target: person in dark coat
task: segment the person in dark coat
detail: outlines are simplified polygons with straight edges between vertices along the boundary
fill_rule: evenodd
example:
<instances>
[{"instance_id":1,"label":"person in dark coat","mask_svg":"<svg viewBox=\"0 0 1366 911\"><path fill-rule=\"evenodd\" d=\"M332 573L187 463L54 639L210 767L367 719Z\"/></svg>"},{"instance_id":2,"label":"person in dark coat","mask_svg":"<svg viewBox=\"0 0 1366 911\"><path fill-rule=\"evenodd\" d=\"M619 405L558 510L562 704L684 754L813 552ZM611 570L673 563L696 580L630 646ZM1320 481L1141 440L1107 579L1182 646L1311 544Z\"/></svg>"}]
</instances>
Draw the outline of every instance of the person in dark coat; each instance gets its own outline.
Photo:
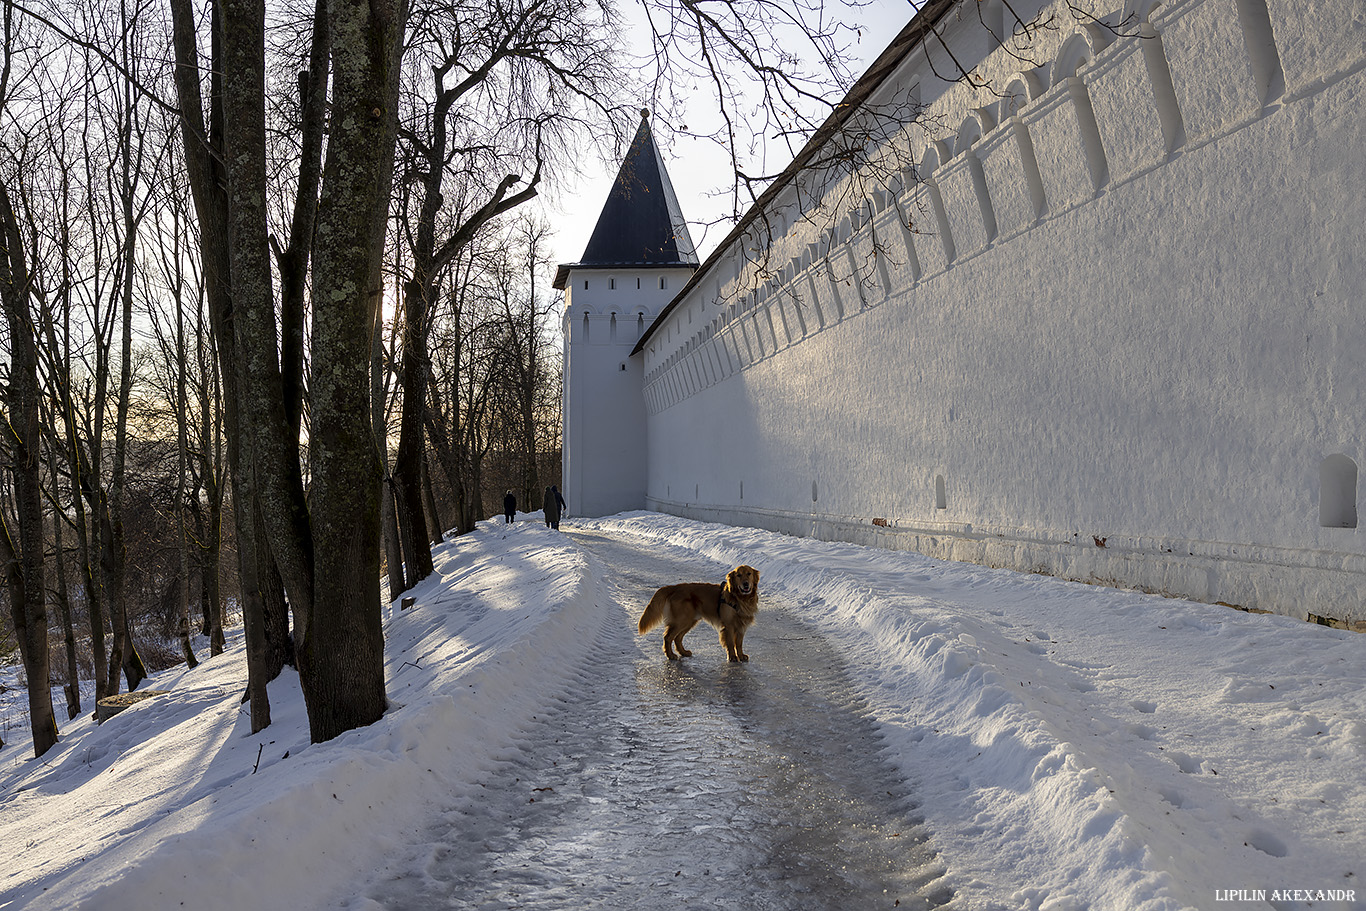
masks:
<instances>
[{"instance_id":1,"label":"person in dark coat","mask_svg":"<svg viewBox=\"0 0 1366 911\"><path fill-rule=\"evenodd\" d=\"M545 489L543 503L546 526L558 530L562 511L566 504L555 484Z\"/></svg>"},{"instance_id":2,"label":"person in dark coat","mask_svg":"<svg viewBox=\"0 0 1366 911\"><path fill-rule=\"evenodd\" d=\"M514 520L516 509L516 498L512 491L508 490L505 495L503 503L505 518L505 524L511 524Z\"/></svg>"}]
</instances>

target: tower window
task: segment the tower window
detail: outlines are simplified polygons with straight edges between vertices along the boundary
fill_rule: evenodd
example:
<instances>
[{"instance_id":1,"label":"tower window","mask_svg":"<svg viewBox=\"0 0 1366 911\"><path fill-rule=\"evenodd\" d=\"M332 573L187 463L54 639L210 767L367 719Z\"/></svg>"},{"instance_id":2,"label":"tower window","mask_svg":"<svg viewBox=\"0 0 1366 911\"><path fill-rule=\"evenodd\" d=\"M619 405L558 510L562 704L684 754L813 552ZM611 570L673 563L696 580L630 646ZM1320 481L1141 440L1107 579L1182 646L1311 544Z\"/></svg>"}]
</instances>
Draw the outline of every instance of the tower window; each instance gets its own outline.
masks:
<instances>
[{"instance_id":1,"label":"tower window","mask_svg":"<svg viewBox=\"0 0 1366 911\"><path fill-rule=\"evenodd\" d=\"M638 276L637 281L637 289L641 289L641 280Z\"/></svg>"},{"instance_id":2,"label":"tower window","mask_svg":"<svg viewBox=\"0 0 1366 911\"><path fill-rule=\"evenodd\" d=\"M609 278L609 290L615 290L616 287L615 278Z\"/></svg>"},{"instance_id":3,"label":"tower window","mask_svg":"<svg viewBox=\"0 0 1366 911\"><path fill-rule=\"evenodd\" d=\"M585 280L584 283L584 290L588 290L589 286L589 284L587 280Z\"/></svg>"},{"instance_id":4,"label":"tower window","mask_svg":"<svg viewBox=\"0 0 1366 911\"><path fill-rule=\"evenodd\" d=\"M946 509L947 505L946 500L946 485L944 475L938 475L935 479L935 508L941 510Z\"/></svg>"},{"instance_id":5,"label":"tower window","mask_svg":"<svg viewBox=\"0 0 1366 911\"><path fill-rule=\"evenodd\" d=\"M667 277L661 277L659 280L659 289L663 290L667 289Z\"/></svg>"}]
</instances>

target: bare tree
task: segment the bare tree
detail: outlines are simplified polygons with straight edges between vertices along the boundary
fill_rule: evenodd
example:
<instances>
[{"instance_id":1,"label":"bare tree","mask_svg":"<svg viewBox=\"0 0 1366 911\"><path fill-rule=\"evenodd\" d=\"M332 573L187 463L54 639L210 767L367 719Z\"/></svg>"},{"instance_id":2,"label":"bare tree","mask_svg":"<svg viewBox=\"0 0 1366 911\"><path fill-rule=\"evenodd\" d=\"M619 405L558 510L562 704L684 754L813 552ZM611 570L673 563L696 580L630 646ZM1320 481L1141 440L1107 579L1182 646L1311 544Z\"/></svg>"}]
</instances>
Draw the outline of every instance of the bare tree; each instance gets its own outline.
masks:
<instances>
[{"instance_id":1,"label":"bare tree","mask_svg":"<svg viewBox=\"0 0 1366 911\"><path fill-rule=\"evenodd\" d=\"M222 43L214 48L215 72L222 72L221 92L215 92L212 119L221 116L220 145L204 130L193 17L188 4L176 3L177 87L181 100L186 158L201 224L217 224L219 231L200 230L206 259L217 259L212 281L227 281L231 319L215 323L223 370L236 369L235 389L224 391L235 404L234 500L256 505L293 608L300 675L315 742L379 718L385 706L379 596L379 465L369 403L370 337L380 299L380 260L392 169L401 42L407 7L397 2L333 2L315 16L315 41L323 31L331 61L331 117L312 230L310 437L307 454L312 497L305 501L297 433L291 433L286 376L294 366L281 360L272 289L267 202L265 91L265 6L249 0L226 0L213 4ZM252 680L253 728L269 722L263 678ZM245 535L239 506L239 548L257 549L266 539ZM221 358L224 344L235 346L232 361ZM224 168L215 174L218 153ZM244 589L257 582L243 577ZM226 198L214 196L225 185Z\"/></svg>"},{"instance_id":2,"label":"bare tree","mask_svg":"<svg viewBox=\"0 0 1366 911\"><path fill-rule=\"evenodd\" d=\"M13 622L28 682L28 700L35 755L40 757L57 742L58 733L49 684L48 624L44 575L44 540L41 465L40 389L29 271L24 240L10 194L8 175L0 174L0 281L0 300L8 325L11 358L5 400L5 435L9 446L17 512L15 528L0 510L0 553L10 591ZM6 59L11 45L6 41ZM5 98L0 93L0 109Z\"/></svg>"},{"instance_id":3,"label":"bare tree","mask_svg":"<svg viewBox=\"0 0 1366 911\"><path fill-rule=\"evenodd\" d=\"M461 251L491 222L535 197L550 170L567 159L567 142L587 112L609 113L620 81L609 42L616 24L609 8L557 0L498 0L494 3L443 5L419 8L414 15L410 59L430 66L430 85L413 82L406 96L397 218L409 271L404 280L401 363L402 412L394 469L396 508L410 586L432 572L429 529L424 518L422 475L426 449L424 434L432 305L439 281Z\"/></svg>"}]
</instances>

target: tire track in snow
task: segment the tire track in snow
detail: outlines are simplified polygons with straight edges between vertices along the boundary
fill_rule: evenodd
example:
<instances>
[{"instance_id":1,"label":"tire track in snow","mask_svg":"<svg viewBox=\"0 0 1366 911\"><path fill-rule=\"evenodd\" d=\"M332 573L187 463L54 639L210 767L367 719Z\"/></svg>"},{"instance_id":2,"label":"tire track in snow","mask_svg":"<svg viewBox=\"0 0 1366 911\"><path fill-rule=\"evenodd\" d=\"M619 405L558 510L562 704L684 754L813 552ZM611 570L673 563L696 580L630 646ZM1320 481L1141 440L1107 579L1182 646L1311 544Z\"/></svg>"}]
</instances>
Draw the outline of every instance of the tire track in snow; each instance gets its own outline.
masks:
<instances>
[{"instance_id":1,"label":"tire track in snow","mask_svg":"<svg viewBox=\"0 0 1366 911\"><path fill-rule=\"evenodd\" d=\"M422 873L375 884L355 907L399 911L444 907L487 909L652 908L656 907L773 909L930 908L951 903L952 894L937 881L943 873L905 785L880 755L882 743L828 643L761 594L761 614L746 639L751 662L730 665L710 626L700 625L689 637L694 658L669 663L661 651L661 633L636 637L634 623L653 589L670 582L720 578L728 568L704 559L591 533L575 533L575 541L586 551L609 606L597 640L584 643L587 658L564 695L519 740L521 749L481 784L480 799L462 801L444 817L442 831L429 833Z\"/></svg>"}]
</instances>

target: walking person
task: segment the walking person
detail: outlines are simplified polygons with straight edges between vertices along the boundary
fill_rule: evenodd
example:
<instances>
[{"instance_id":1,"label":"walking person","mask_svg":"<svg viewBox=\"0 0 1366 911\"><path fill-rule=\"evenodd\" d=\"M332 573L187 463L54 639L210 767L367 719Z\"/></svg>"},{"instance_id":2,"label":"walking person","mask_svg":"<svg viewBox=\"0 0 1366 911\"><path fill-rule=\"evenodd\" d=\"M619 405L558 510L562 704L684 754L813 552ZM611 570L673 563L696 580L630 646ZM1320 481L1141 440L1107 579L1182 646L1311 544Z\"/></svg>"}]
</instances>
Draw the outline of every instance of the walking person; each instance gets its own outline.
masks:
<instances>
[{"instance_id":1,"label":"walking person","mask_svg":"<svg viewBox=\"0 0 1366 911\"><path fill-rule=\"evenodd\" d=\"M505 520L505 524L513 524L516 508L516 498L512 491L508 490L505 495L503 502Z\"/></svg>"},{"instance_id":2,"label":"walking person","mask_svg":"<svg viewBox=\"0 0 1366 911\"><path fill-rule=\"evenodd\" d=\"M546 525L558 531L561 515L566 503L556 485L552 485L544 491L543 507Z\"/></svg>"}]
</instances>

